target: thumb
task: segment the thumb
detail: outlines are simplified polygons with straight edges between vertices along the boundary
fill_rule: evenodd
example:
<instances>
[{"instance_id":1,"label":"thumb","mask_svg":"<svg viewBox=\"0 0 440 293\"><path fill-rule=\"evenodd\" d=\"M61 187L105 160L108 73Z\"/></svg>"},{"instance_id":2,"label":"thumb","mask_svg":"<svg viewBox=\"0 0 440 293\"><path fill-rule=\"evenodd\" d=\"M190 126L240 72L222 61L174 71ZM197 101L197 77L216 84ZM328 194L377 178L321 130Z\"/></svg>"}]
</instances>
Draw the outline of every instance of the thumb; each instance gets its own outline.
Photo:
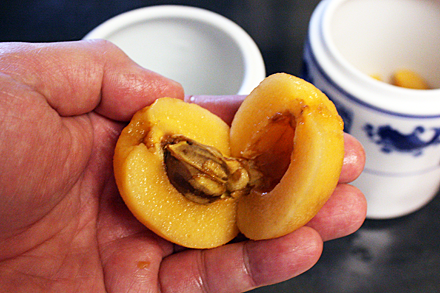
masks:
<instances>
[{"instance_id":1,"label":"thumb","mask_svg":"<svg viewBox=\"0 0 440 293\"><path fill-rule=\"evenodd\" d=\"M97 112L111 119L126 121L130 120L134 113L140 109L151 104L158 98L167 97L182 99L184 98L184 90L180 84L159 74L143 68L126 57L120 50L113 47L112 49L117 58L105 59L104 73L102 79L101 99L100 103L96 109Z\"/></svg>"},{"instance_id":2,"label":"thumb","mask_svg":"<svg viewBox=\"0 0 440 293\"><path fill-rule=\"evenodd\" d=\"M1 68L3 72L22 82L45 97L50 106L62 116L71 116L84 114L93 110L108 118L123 121L129 120L134 113L141 108L150 104L158 98L166 96L183 99L183 89L180 84L139 66L117 47L109 42L101 40L40 44L33 44L13 43L3 44L1 48L0 63L9 65Z\"/></svg>"}]
</instances>

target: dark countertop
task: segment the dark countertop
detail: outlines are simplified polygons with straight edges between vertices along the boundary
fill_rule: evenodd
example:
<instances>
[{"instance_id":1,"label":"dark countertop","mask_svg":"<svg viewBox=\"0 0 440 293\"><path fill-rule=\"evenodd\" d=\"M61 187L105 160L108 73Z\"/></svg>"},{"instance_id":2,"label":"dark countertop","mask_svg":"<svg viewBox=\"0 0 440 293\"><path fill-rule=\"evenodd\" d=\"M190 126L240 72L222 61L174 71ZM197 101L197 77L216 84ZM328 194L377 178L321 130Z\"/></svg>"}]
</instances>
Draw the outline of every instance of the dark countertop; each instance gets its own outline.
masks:
<instances>
[{"instance_id":1,"label":"dark countertop","mask_svg":"<svg viewBox=\"0 0 440 293\"><path fill-rule=\"evenodd\" d=\"M189 1L129 0L110 0L106 1L92 0L69 1L65 0L1 0L0 5L0 41L18 41L43 42L77 40L104 21L120 13L140 7L163 4L178 4L195 6L208 9L223 15L239 24L253 37L262 52L266 64L267 74L283 71L296 75L300 72L302 51L310 16L319 0L197 0ZM325 243L323 255L317 264L309 271L298 277L280 284L258 289L252 292L323 292L327 293L360 292L385 292L389 293L418 292L440 292L440 218L436 215L440 210L440 195L419 211L401 218L390 220L367 220L359 231L350 236Z\"/></svg>"},{"instance_id":2,"label":"dark countertop","mask_svg":"<svg viewBox=\"0 0 440 293\"><path fill-rule=\"evenodd\" d=\"M367 220L358 232L347 237L325 243L322 257L312 269L298 277L280 284L255 290L255 292L313 292L336 293L427 293L440 292L440 217L435 216L440 209L440 196L438 195L427 206L412 214L397 219L387 220Z\"/></svg>"}]
</instances>

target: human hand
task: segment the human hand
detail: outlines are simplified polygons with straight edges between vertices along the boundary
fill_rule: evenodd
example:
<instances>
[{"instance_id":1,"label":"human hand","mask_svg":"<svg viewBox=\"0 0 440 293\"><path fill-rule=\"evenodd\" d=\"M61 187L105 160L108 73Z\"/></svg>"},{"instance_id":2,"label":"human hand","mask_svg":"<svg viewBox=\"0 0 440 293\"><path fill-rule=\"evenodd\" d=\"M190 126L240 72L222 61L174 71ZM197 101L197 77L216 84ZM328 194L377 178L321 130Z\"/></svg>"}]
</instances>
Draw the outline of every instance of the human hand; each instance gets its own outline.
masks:
<instances>
[{"instance_id":1,"label":"human hand","mask_svg":"<svg viewBox=\"0 0 440 293\"><path fill-rule=\"evenodd\" d=\"M339 185L326 205L307 226L281 238L263 241L241 241L210 250L189 250L178 247L157 236L138 222L126 208L118 193L113 177L112 158L115 143L124 125L136 111L163 96L184 99L183 90L180 85L154 73L141 68L130 60L116 47L103 41L44 44L0 44L0 133L2 140L0 148L0 278L4 292L138 292L241 292L260 286L282 281L304 272L316 263L322 251L322 241L345 236L357 230L365 219L366 205L364 197L357 189L346 184L357 177L363 167L365 158L361 145L353 138L346 134L346 155ZM235 112L238 102L222 101L221 115L226 121ZM196 101L209 108L212 100Z\"/></svg>"}]
</instances>

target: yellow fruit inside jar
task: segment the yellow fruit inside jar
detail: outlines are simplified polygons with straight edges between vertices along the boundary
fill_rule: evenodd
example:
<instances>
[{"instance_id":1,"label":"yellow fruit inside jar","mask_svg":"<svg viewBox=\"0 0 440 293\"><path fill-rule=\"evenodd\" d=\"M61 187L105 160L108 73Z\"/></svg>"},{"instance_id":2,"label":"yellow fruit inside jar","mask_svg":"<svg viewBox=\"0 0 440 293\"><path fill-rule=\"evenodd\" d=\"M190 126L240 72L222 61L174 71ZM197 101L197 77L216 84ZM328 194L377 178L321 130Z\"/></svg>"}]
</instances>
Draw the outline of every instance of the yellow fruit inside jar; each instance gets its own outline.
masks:
<instances>
[{"instance_id":1,"label":"yellow fruit inside jar","mask_svg":"<svg viewBox=\"0 0 440 293\"><path fill-rule=\"evenodd\" d=\"M307 223L319 210L330 196L336 186L340 173L344 155L343 124L334 106L323 93L307 82L287 74L276 74L268 77L245 99L234 118L231 128L218 117L199 106L168 98L159 99L152 105L138 112L120 136L115 151L114 166L116 182L124 201L137 219L157 234L174 243L191 248L212 248L229 242L240 232L252 239L269 239L287 234Z\"/></svg>"},{"instance_id":2,"label":"yellow fruit inside jar","mask_svg":"<svg viewBox=\"0 0 440 293\"><path fill-rule=\"evenodd\" d=\"M411 89L425 90L430 89L430 88L427 82L419 74L412 70L404 69L400 69L395 72L392 78L392 84L401 87Z\"/></svg>"},{"instance_id":3,"label":"yellow fruit inside jar","mask_svg":"<svg viewBox=\"0 0 440 293\"><path fill-rule=\"evenodd\" d=\"M395 71L391 77L390 84L400 87L410 89L423 90L427 90L431 88L425 79L415 71L407 69L400 69ZM374 79L379 81L383 81L381 76L378 74L371 74L370 77Z\"/></svg>"}]
</instances>

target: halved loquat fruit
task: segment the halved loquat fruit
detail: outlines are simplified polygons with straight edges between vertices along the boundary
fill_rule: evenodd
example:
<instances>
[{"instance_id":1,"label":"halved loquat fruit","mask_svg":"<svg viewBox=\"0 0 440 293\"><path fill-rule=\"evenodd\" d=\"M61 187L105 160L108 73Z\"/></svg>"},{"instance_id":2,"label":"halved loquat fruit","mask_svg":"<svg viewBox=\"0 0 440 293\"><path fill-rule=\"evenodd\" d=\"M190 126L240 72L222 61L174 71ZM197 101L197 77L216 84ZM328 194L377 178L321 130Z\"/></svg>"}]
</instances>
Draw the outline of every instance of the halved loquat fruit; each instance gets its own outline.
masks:
<instances>
[{"instance_id":1,"label":"halved loquat fruit","mask_svg":"<svg viewBox=\"0 0 440 293\"><path fill-rule=\"evenodd\" d=\"M245 100L236 114L232 123L230 136L232 156L253 161L266 180L266 185L257 186L246 196L241 197L238 203L237 219L239 230L250 239L265 239L278 237L287 234L304 225L313 218L331 195L338 182L344 158L343 123L333 104L322 92L303 80L287 74L275 74L265 79Z\"/></svg>"},{"instance_id":2,"label":"halved loquat fruit","mask_svg":"<svg viewBox=\"0 0 440 293\"><path fill-rule=\"evenodd\" d=\"M163 98L135 114L130 123L122 132L116 146L114 158L114 172L119 191L127 206L138 220L154 232L166 239L182 246L194 248L208 248L221 245L233 239L239 233L236 224L236 201L231 197L214 201L210 204L197 202L183 195L181 190L177 189L168 174L174 171L168 169L166 161L170 161L169 165L173 165L168 147L187 141L192 141L209 146L225 155L229 155L229 126L219 118L208 111L194 104L189 104L177 99ZM182 189L186 188L187 172L182 171L181 179L176 175L175 181L182 181ZM187 192L192 192L189 186ZM192 197L197 198L197 194Z\"/></svg>"},{"instance_id":3,"label":"halved loquat fruit","mask_svg":"<svg viewBox=\"0 0 440 293\"><path fill-rule=\"evenodd\" d=\"M163 98L136 113L119 138L115 151L114 162L115 179L122 197L128 207L137 219L157 234L174 243L191 248L213 248L229 242L240 232L252 239L266 239L282 236L306 224L319 210L330 196L337 184L344 156L342 122L334 106L326 96L309 83L287 74L275 74L265 79L244 101L233 120L231 128L218 117L201 107L175 99Z\"/></svg>"}]
</instances>

